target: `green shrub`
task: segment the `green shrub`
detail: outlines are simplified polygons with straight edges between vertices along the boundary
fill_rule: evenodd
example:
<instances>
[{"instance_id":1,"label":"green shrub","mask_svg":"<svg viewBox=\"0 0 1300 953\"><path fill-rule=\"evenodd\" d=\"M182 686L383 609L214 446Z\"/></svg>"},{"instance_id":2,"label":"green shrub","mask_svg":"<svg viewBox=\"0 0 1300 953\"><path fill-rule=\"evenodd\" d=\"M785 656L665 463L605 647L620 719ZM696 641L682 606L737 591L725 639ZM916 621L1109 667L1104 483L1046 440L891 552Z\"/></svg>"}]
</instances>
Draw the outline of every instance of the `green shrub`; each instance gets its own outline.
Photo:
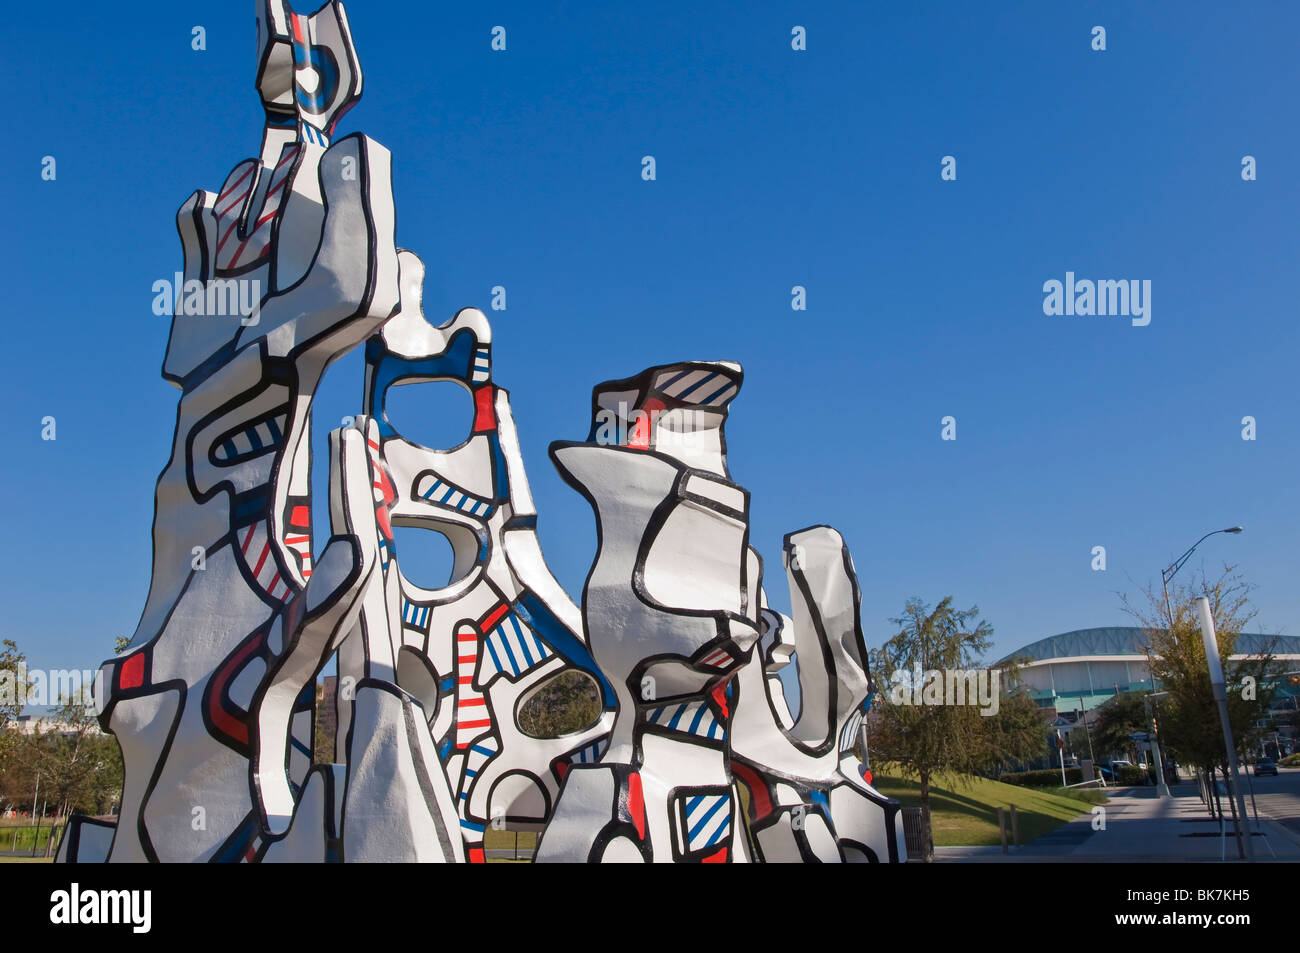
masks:
<instances>
[{"instance_id":1,"label":"green shrub","mask_svg":"<svg viewBox=\"0 0 1300 953\"><path fill-rule=\"evenodd\" d=\"M1128 786L1151 785L1155 784L1154 770L1137 766L1120 766L1114 770L1115 776L1114 783L1120 786Z\"/></svg>"},{"instance_id":2,"label":"green shrub","mask_svg":"<svg viewBox=\"0 0 1300 953\"><path fill-rule=\"evenodd\" d=\"M1282 758L1278 763L1278 764L1285 767L1300 767L1300 752Z\"/></svg>"},{"instance_id":3,"label":"green shrub","mask_svg":"<svg viewBox=\"0 0 1300 953\"><path fill-rule=\"evenodd\" d=\"M1052 788L1061 786L1061 769L1044 769L1004 774L999 778L1001 782L1018 786ZM1066 768L1066 785L1079 783L1083 780L1081 767Z\"/></svg>"}]
</instances>

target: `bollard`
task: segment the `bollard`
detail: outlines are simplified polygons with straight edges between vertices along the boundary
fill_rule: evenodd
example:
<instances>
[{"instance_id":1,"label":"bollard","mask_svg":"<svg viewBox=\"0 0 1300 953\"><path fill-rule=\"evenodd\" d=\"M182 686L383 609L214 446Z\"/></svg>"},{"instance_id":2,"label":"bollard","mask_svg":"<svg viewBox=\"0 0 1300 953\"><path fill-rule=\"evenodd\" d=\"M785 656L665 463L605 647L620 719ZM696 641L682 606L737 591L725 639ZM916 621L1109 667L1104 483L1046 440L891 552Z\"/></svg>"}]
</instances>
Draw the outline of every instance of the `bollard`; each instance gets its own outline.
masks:
<instances>
[{"instance_id":1,"label":"bollard","mask_svg":"<svg viewBox=\"0 0 1300 953\"><path fill-rule=\"evenodd\" d=\"M999 829L1002 851L1004 854L1008 853L1008 846L1006 824L1006 816L1004 807L997 808Z\"/></svg>"},{"instance_id":2,"label":"bollard","mask_svg":"<svg viewBox=\"0 0 1300 953\"><path fill-rule=\"evenodd\" d=\"M1013 803L1010 807L1010 815L1012 830L1012 838L1014 846L1020 848L1020 842L1018 830L1018 819L1016 806Z\"/></svg>"}]
</instances>

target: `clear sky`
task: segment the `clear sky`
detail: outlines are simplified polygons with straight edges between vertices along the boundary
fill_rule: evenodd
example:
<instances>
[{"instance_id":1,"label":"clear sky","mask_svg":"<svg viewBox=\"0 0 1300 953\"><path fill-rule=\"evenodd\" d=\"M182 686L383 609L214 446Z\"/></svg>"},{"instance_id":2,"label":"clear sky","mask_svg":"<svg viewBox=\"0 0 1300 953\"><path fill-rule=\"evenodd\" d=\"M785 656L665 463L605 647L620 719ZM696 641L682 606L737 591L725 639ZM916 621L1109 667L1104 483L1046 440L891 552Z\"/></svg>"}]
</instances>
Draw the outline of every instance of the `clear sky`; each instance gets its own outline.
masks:
<instances>
[{"instance_id":1,"label":"clear sky","mask_svg":"<svg viewBox=\"0 0 1300 953\"><path fill-rule=\"evenodd\" d=\"M1297 360L1299 5L1198 3L535 3L453 4L355 0L347 6L365 77L365 94L339 132L365 131L393 151L399 242L427 262L426 313L437 322L472 304L494 319L495 379L511 391L549 563L576 599L596 544L588 505L561 482L544 453L550 441L586 436L592 384L680 359L738 359L747 375L728 426L732 474L753 493L753 540L774 567L784 532L823 521L839 527L856 557L868 643L880 645L909 596L978 605L995 630L995 655L1071 628L1128 624L1116 593L1137 591L1205 531L1240 522L1246 533L1207 540L1184 573L1234 562L1256 586L1257 629L1300 635ZM95 667L135 625L147 594L154 483L170 452L177 393L159 377L170 319L152 314L152 284L182 265L174 212L196 187L218 190L230 167L259 149L252 2L138 2L11 6L3 30L9 144L0 157L8 224L0 241L9 317L0 368L4 396L0 636L16 639L35 667ZM1151 320L1044 315L1044 282L1076 277L1151 281ZM325 431L361 405L361 356L354 352L330 368L316 404L317 490L323 490ZM428 428L468 432L470 416L450 418L429 393ZM488 311L492 286L508 288L508 311ZM771 601L788 606L784 580L768 576ZM792 286L807 287L807 311L791 310ZM507 51L489 49L493 26L507 28ZM657 181L641 180L641 156L656 157ZM791 50L793 26L806 27L807 51ZM1092 571L1092 547L1106 547L1107 571ZM40 439L44 416L57 418L57 440ZM940 440L944 416L956 418L957 440ZM941 180L942 157L956 158L956 181ZM1256 157L1258 180L1242 181L1245 155ZM190 48L194 25L206 28L206 51ZM43 156L56 157L56 180L41 179ZM1094 25L1106 27L1106 51L1092 50ZM1241 439L1245 415L1257 420L1257 440Z\"/></svg>"}]
</instances>

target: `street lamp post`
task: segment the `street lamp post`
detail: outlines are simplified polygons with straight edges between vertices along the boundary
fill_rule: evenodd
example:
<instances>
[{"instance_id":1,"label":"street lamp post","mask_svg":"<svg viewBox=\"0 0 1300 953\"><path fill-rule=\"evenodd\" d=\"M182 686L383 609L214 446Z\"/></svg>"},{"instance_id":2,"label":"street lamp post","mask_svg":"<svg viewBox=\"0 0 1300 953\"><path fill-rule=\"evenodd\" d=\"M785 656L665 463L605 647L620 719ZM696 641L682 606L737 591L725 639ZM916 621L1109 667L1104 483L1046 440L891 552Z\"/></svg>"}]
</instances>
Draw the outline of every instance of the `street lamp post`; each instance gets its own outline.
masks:
<instances>
[{"instance_id":1,"label":"street lamp post","mask_svg":"<svg viewBox=\"0 0 1300 953\"><path fill-rule=\"evenodd\" d=\"M1202 542L1211 536L1221 533L1238 534L1244 530L1240 525L1211 532L1202 537L1177 559L1162 571L1162 583L1167 614L1170 621L1170 627L1172 630L1173 620L1168 591L1168 584Z\"/></svg>"},{"instance_id":2,"label":"street lamp post","mask_svg":"<svg viewBox=\"0 0 1300 953\"><path fill-rule=\"evenodd\" d=\"M1238 762L1231 727L1226 697L1226 688L1209 601L1205 596L1198 599L1200 620L1213 694L1217 704L1226 748L1232 784L1231 796L1235 797L1237 809L1235 823L1239 852L1244 851L1244 857L1251 863L1254 859L1252 836L1248 826L1243 843L1242 826L1246 817L1244 800L1241 789Z\"/></svg>"}]
</instances>

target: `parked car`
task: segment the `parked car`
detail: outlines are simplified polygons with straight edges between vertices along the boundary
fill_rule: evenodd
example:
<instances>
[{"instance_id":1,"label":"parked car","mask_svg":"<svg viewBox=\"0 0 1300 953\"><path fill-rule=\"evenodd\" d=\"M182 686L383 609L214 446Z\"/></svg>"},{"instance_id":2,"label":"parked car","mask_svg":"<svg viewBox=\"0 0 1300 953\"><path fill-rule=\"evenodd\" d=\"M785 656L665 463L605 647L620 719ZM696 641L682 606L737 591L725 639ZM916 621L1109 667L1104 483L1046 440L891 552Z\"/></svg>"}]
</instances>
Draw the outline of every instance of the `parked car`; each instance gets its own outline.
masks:
<instances>
[{"instance_id":1,"label":"parked car","mask_svg":"<svg viewBox=\"0 0 1300 953\"><path fill-rule=\"evenodd\" d=\"M1262 759L1254 763L1253 772L1255 776L1263 776L1265 775L1278 776L1278 769L1275 762L1270 759Z\"/></svg>"}]
</instances>

